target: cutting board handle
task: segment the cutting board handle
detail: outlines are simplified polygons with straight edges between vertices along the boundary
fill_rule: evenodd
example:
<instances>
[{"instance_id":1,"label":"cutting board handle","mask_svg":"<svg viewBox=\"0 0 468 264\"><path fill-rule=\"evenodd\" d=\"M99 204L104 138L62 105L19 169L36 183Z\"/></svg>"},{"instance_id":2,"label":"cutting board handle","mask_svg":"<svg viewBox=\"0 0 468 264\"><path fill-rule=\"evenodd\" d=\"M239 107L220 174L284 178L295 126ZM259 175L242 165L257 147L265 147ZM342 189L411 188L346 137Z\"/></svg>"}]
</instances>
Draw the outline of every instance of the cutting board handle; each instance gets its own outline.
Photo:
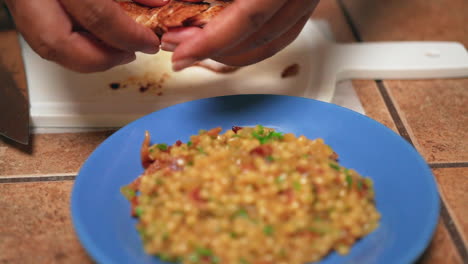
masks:
<instances>
[{"instance_id":1,"label":"cutting board handle","mask_svg":"<svg viewBox=\"0 0 468 264\"><path fill-rule=\"evenodd\" d=\"M336 67L338 80L355 78L368 79L415 79L438 78L447 78L468 77L468 54L464 46L456 42L366 42L368 43L345 44L340 44L336 45L332 64Z\"/></svg>"}]
</instances>

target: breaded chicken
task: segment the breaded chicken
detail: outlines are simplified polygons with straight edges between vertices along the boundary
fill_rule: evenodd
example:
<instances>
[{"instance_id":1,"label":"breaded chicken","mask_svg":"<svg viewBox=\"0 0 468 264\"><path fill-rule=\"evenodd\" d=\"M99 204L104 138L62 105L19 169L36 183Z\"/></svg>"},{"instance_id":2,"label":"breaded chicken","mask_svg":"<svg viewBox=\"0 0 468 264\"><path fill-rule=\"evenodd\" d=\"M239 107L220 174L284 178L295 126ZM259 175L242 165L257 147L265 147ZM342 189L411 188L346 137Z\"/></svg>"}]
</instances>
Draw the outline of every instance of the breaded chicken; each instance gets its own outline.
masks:
<instances>
[{"instance_id":1,"label":"breaded chicken","mask_svg":"<svg viewBox=\"0 0 468 264\"><path fill-rule=\"evenodd\" d=\"M223 10L228 5L233 2L229 0L222 1L218 0L195 3L185 2L176 0L172 0L170 3L162 7L149 7L137 4L133 2L119 2L119 4L128 15L133 18L136 22L145 26L151 29L159 36L160 36L169 30L167 29L187 26L195 26L202 27Z\"/></svg>"}]
</instances>

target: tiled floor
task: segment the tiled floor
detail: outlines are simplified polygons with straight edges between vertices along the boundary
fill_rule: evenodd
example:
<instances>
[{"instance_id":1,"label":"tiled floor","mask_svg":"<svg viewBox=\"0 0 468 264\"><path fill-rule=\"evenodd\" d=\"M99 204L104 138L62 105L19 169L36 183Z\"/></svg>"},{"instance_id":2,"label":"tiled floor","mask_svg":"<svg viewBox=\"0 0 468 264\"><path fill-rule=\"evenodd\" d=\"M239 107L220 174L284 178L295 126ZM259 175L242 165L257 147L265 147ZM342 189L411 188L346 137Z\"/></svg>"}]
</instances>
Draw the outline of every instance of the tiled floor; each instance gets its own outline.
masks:
<instances>
[{"instance_id":1,"label":"tiled floor","mask_svg":"<svg viewBox=\"0 0 468 264\"><path fill-rule=\"evenodd\" d=\"M465 95L468 88L468 79L461 80L431 80L409 81L386 81L385 84L388 88L389 93L396 105L397 109L406 128L412 139L413 143L428 162L433 163L451 163L455 162L459 163L468 162L468 97Z\"/></svg>"},{"instance_id":2,"label":"tiled floor","mask_svg":"<svg viewBox=\"0 0 468 264\"><path fill-rule=\"evenodd\" d=\"M30 146L25 146L9 141L0 141L0 178L5 176L16 175L23 175L28 176L33 175L77 173L78 169L95 148L106 138L112 134L112 130L107 132L80 133L70 134L40 134L31 136L31 142Z\"/></svg>"},{"instance_id":3,"label":"tiled floor","mask_svg":"<svg viewBox=\"0 0 468 264\"><path fill-rule=\"evenodd\" d=\"M433 241L418 262L425 264L454 263L468 263L467 247L468 243L468 195L468 79L453 80L396 81L382 81L354 80L353 84L367 115L399 133L416 147L433 168L440 189L443 202L442 213ZM89 133L33 135L32 147L24 148L8 141L0 141L0 240L0 263L90 263L91 261L79 243L74 233L70 217L69 202L74 176L83 162L95 147L113 132L95 132ZM341 42L388 40L458 40L468 47L468 29L465 18L468 13L468 0L437 1L414 0L410 1L400 0L393 1L377 0L322 0L313 18L328 20L337 40Z\"/></svg>"},{"instance_id":4,"label":"tiled floor","mask_svg":"<svg viewBox=\"0 0 468 264\"><path fill-rule=\"evenodd\" d=\"M90 259L82 248L75 235L71 222L69 207L70 193L73 182L69 181L53 182L13 183L0 184L0 207L2 211L0 215L0 263L89 263Z\"/></svg>"},{"instance_id":5,"label":"tiled floor","mask_svg":"<svg viewBox=\"0 0 468 264\"><path fill-rule=\"evenodd\" d=\"M423 263L468 263L466 236L466 222L464 213L468 211L467 195L468 187L464 182L467 178L468 134L468 83L466 79L405 81L397 80L389 80L378 82L379 89L382 94L399 133L414 145L432 167L447 168L435 170L444 203L441 216L444 227L439 226L433 242L433 245L423 259ZM458 41L468 47L468 28L464 26L467 22L468 2L463 0L443 1L432 1L416 0L410 1L340 0L356 39L363 41L439 40L444 41ZM447 243L437 242L438 239Z\"/></svg>"}]
</instances>

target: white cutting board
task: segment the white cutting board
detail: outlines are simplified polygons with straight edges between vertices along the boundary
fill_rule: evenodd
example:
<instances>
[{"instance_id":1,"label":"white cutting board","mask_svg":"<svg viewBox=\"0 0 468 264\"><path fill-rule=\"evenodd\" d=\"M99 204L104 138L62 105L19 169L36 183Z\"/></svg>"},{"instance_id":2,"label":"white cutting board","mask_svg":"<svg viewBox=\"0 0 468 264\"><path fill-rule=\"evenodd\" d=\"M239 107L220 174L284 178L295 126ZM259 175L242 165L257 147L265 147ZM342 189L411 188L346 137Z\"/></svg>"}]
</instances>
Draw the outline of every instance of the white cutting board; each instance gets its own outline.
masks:
<instances>
[{"instance_id":1,"label":"white cutting board","mask_svg":"<svg viewBox=\"0 0 468 264\"><path fill-rule=\"evenodd\" d=\"M127 65L117 67L105 72L92 74L79 74L42 59L22 40L23 54L28 82L33 127L118 127L156 110L178 103L206 97L237 94L279 94L301 96L329 102L333 97L336 81L353 78L370 79L390 78L395 79L461 77L468 77L468 55L464 47L458 43L440 42L405 42L338 44L333 42L326 23L318 21L309 21L297 39L288 47L271 58L257 64L243 68L231 74L220 74L198 67L192 67L181 72L176 73L171 70L170 53L162 52L155 55L137 54L137 60ZM293 64L299 64L299 71L297 75L287 78L280 77L284 69ZM117 89L110 89L110 83L120 83L121 87ZM149 82L151 87L144 92L139 91L141 86L146 86ZM123 87L122 83L128 83L127 87Z\"/></svg>"}]
</instances>

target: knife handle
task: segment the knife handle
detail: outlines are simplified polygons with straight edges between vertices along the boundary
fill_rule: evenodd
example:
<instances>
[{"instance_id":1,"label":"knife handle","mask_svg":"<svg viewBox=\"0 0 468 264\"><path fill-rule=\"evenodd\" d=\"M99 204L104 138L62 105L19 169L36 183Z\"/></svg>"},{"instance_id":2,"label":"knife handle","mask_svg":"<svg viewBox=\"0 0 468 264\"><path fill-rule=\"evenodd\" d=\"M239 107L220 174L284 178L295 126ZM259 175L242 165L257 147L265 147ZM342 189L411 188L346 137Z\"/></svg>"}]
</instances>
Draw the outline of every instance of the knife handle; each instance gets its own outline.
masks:
<instances>
[{"instance_id":1,"label":"knife handle","mask_svg":"<svg viewBox=\"0 0 468 264\"><path fill-rule=\"evenodd\" d=\"M12 17L6 5L3 0L0 0L0 31L2 31L13 30L15 27Z\"/></svg>"}]
</instances>

